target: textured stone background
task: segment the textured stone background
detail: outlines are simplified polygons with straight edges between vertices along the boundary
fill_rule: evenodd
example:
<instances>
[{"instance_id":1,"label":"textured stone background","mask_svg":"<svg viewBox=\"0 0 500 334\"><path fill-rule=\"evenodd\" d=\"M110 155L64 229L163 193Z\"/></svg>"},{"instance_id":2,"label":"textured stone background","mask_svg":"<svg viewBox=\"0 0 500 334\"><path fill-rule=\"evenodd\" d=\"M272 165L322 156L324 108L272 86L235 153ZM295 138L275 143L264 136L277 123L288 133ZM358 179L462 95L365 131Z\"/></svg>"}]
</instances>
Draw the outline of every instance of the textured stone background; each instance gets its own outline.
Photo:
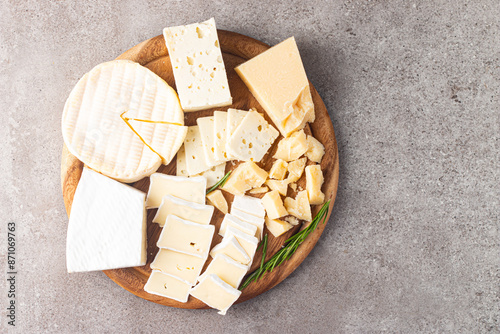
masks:
<instances>
[{"instance_id":1,"label":"textured stone background","mask_svg":"<svg viewBox=\"0 0 500 334\"><path fill-rule=\"evenodd\" d=\"M500 6L498 1L268 1L258 4L251 1L126 1L0 1L0 204L0 261L5 273L6 222L17 222L19 275L17 323L16 332L103 333L107 332L228 333L322 333L427 332L472 333L499 332L500 310L499 232L499 55L500 47L499 28ZM115 284L101 272L67 275L65 265L65 237L67 221L61 194L59 176L62 141L59 121L65 99L78 78L100 62L110 60L137 43L161 33L163 27L204 20L214 15L219 28L234 31L274 44L292 35L296 37L308 75L329 108L339 145L341 175L337 199L329 226L308 259L286 281L267 293L235 307L224 318L212 310L194 311L167 308L136 298ZM5 310L7 300L5 279L0 280L0 307ZM2 310L0 330L6 331L6 318Z\"/></svg>"}]
</instances>

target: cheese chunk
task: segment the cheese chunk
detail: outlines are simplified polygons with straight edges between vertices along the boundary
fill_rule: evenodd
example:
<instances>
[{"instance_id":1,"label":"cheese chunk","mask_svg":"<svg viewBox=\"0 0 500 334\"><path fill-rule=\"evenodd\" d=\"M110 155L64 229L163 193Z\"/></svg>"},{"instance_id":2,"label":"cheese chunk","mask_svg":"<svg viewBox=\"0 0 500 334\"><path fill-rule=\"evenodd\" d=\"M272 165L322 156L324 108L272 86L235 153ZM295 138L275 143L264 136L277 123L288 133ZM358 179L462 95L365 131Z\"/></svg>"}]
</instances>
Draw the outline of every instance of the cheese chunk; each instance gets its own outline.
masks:
<instances>
[{"instance_id":1,"label":"cheese chunk","mask_svg":"<svg viewBox=\"0 0 500 334\"><path fill-rule=\"evenodd\" d=\"M144 287L144 290L148 293L176 300L183 303L187 302L192 285L180 279L168 274L163 273L157 270L153 270L147 282Z\"/></svg>"},{"instance_id":2,"label":"cheese chunk","mask_svg":"<svg viewBox=\"0 0 500 334\"><path fill-rule=\"evenodd\" d=\"M228 116L228 112L218 111L214 111L214 146L215 150L214 154L216 160L221 161L226 161L230 160L229 156L226 149L227 135L226 129L227 129Z\"/></svg>"},{"instance_id":3,"label":"cheese chunk","mask_svg":"<svg viewBox=\"0 0 500 334\"><path fill-rule=\"evenodd\" d=\"M265 218L265 223L268 230L272 233L274 237L278 237L283 234L289 230L293 227L293 225L283 220L276 219L272 219L268 217Z\"/></svg>"},{"instance_id":4,"label":"cheese chunk","mask_svg":"<svg viewBox=\"0 0 500 334\"><path fill-rule=\"evenodd\" d=\"M212 115L207 117L198 117L197 122L199 128L203 147L205 156L205 159L210 166L216 166L226 161L222 159L218 160L215 155L215 119Z\"/></svg>"},{"instance_id":5,"label":"cheese chunk","mask_svg":"<svg viewBox=\"0 0 500 334\"><path fill-rule=\"evenodd\" d=\"M310 135L308 135L307 138L308 149L306 153L305 154L308 159L314 162L319 163L320 163L325 152L325 149L323 145L317 139Z\"/></svg>"},{"instance_id":6,"label":"cheese chunk","mask_svg":"<svg viewBox=\"0 0 500 334\"><path fill-rule=\"evenodd\" d=\"M231 174L222 188L222 189L231 193L234 195L243 195L246 191L256 187L260 187L264 183L268 176L268 173L253 162L250 161L245 163L240 164Z\"/></svg>"},{"instance_id":7,"label":"cheese chunk","mask_svg":"<svg viewBox=\"0 0 500 334\"><path fill-rule=\"evenodd\" d=\"M287 195L288 185L290 181L288 179L282 180L270 180L270 179L266 181L266 185L273 191L278 191L281 195L285 196Z\"/></svg>"},{"instance_id":8,"label":"cheese chunk","mask_svg":"<svg viewBox=\"0 0 500 334\"><path fill-rule=\"evenodd\" d=\"M246 273L247 273L248 267L243 265L227 256L223 254L217 254L211 262L205 271L202 275L198 277L198 281L202 281L207 275L214 274L220 278L226 283L237 289Z\"/></svg>"},{"instance_id":9,"label":"cheese chunk","mask_svg":"<svg viewBox=\"0 0 500 334\"><path fill-rule=\"evenodd\" d=\"M278 144L277 151L273 157L277 159L281 159L287 161L291 161L296 160L302 156L307 151L308 147L306 135L303 130L299 130L301 131L294 132L290 137L281 139Z\"/></svg>"},{"instance_id":10,"label":"cheese chunk","mask_svg":"<svg viewBox=\"0 0 500 334\"><path fill-rule=\"evenodd\" d=\"M243 221L253 225L257 227L257 231L255 235L260 241L262 238L263 234L264 218L255 216L242 211L236 208L232 207L231 210L231 215Z\"/></svg>"},{"instance_id":11,"label":"cheese chunk","mask_svg":"<svg viewBox=\"0 0 500 334\"><path fill-rule=\"evenodd\" d=\"M206 178L207 182L206 187L210 188L223 178L225 174L226 163L222 163L218 165L210 168L203 172L191 176L202 176ZM183 176L190 177L187 171L185 152L184 146L182 146L177 153L176 176Z\"/></svg>"},{"instance_id":12,"label":"cheese chunk","mask_svg":"<svg viewBox=\"0 0 500 334\"><path fill-rule=\"evenodd\" d=\"M204 147L202 143L202 137L199 126L189 126L187 132L184 143L185 151L185 162L187 174L191 176L201 173L216 165L215 164L211 164L206 160Z\"/></svg>"},{"instance_id":13,"label":"cheese chunk","mask_svg":"<svg viewBox=\"0 0 500 334\"><path fill-rule=\"evenodd\" d=\"M205 225L209 225L214 211L214 206L208 205L200 204L183 200L173 196L167 195L164 196L161 204L153 220L154 223L158 223L160 227L163 227L168 215L174 215L185 220Z\"/></svg>"},{"instance_id":14,"label":"cheese chunk","mask_svg":"<svg viewBox=\"0 0 500 334\"><path fill-rule=\"evenodd\" d=\"M249 89L263 107L271 119L284 137L288 137L292 132L303 128L307 122L313 122L315 118L314 107L307 78L295 40L291 37L235 68L236 73L240 76Z\"/></svg>"},{"instance_id":15,"label":"cheese chunk","mask_svg":"<svg viewBox=\"0 0 500 334\"><path fill-rule=\"evenodd\" d=\"M284 205L289 214L306 221L312 221L312 216L310 208L310 204L308 198L307 191L306 190L298 192L295 200L287 196L284 201Z\"/></svg>"},{"instance_id":16,"label":"cheese chunk","mask_svg":"<svg viewBox=\"0 0 500 334\"><path fill-rule=\"evenodd\" d=\"M238 242L234 236L231 236L227 238L223 238L222 242L215 246L210 252L210 256L214 259L217 254L224 254L228 256L234 260L244 265L249 264L251 259L246 252Z\"/></svg>"},{"instance_id":17,"label":"cheese chunk","mask_svg":"<svg viewBox=\"0 0 500 334\"><path fill-rule=\"evenodd\" d=\"M283 220L287 221L289 223L294 226L298 225L300 223L299 219L298 219L295 217L290 215L283 218Z\"/></svg>"},{"instance_id":18,"label":"cheese chunk","mask_svg":"<svg viewBox=\"0 0 500 334\"><path fill-rule=\"evenodd\" d=\"M257 235L257 226L246 222L230 214L226 214L221 224L219 231L219 235L224 236L226 229L230 226L236 228L245 233L253 236Z\"/></svg>"},{"instance_id":19,"label":"cheese chunk","mask_svg":"<svg viewBox=\"0 0 500 334\"><path fill-rule=\"evenodd\" d=\"M284 206L278 191L274 190L264 195L264 196L261 200L266 210L267 214L271 219L276 219L288 215L288 213Z\"/></svg>"},{"instance_id":20,"label":"cheese chunk","mask_svg":"<svg viewBox=\"0 0 500 334\"><path fill-rule=\"evenodd\" d=\"M217 189L213 191L206 195L208 201L220 211L227 215L228 211L228 204L221 191Z\"/></svg>"},{"instance_id":21,"label":"cheese chunk","mask_svg":"<svg viewBox=\"0 0 500 334\"><path fill-rule=\"evenodd\" d=\"M178 176L173 176L160 173L155 173L150 176L150 184L146 201L146 208L157 208L161 205L162 200L165 195L170 195L192 202L201 204L205 204L206 179L203 177L194 177L190 178Z\"/></svg>"},{"instance_id":22,"label":"cheese chunk","mask_svg":"<svg viewBox=\"0 0 500 334\"><path fill-rule=\"evenodd\" d=\"M300 158L300 159L293 161L289 162L288 165L288 170L289 174L287 179L291 182L295 182L295 181L299 180L303 173L306 164L307 158Z\"/></svg>"},{"instance_id":23,"label":"cheese chunk","mask_svg":"<svg viewBox=\"0 0 500 334\"><path fill-rule=\"evenodd\" d=\"M164 248L191 255L197 256L201 258L206 258L210 248L215 229L214 225L203 225L185 220L173 215L168 215L164 226L157 242L157 246L160 248Z\"/></svg>"},{"instance_id":24,"label":"cheese chunk","mask_svg":"<svg viewBox=\"0 0 500 334\"><path fill-rule=\"evenodd\" d=\"M181 26L165 28L163 33L171 62L177 90L183 110L188 112L222 106L230 105L232 101L216 28L215 22L212 18L204 22Z\"/></svg>"},{"instance_id":25,"label":"cheese chunk","mask_svg":"<svg viewBox=\"0 0 500 334\"><path fill-rule=\"evenodd\" d=\"M160 249L150 266L154 270L159 270L164 273L172 275L185 281L192 286L196 284L197 279L203 267L206 259L166 249Z\"/></svg>"},{"instance_id":26,"label":"cheese chunk","mask_svg":"<svg viewBox=\"0 0 500 334\"><path fill-rule=\"evenodd\" d=\"M269 191L269 188L266 186L262 186L264 187L260 187L252 189L248 192L251 194L260 194L265 193Z\"/></svg>"},{"instance_id":27,"label":"cheese chunk","mask_svg":"<svg viewBox=\"0 0 500 334\"><path fill-rule=\"evenodd\" d=\"M75 193L68 225L66 253L67 272L76 272L113 269L120 268L142 266L146 264L146 216L144 204L145 194L141 191L111 179L88 168L84 168Z\"/></svg>"},{"instance_id":28,"label":"cheese chunk","mask_svg":"<svg viewBox=\"0 0 500 334\"><path fill-rule=\"evenodd\" d=\"M178 149L178 142L182 141L184 117L176 92L160 77L148 69L135 62L127 60L115 60L98 65L80 79L71 92L65 104L62 119L62 133L64 141L69 151L87 166L107 176L126 183L134 182L148 176L157 170L162 163L162 158L147 146L136 133L143 134L145 138L154 132L155 136L145 139L159 154L163 154L164 162L169 161ZM153 121L153 123L138 122L134 126L135 133L127 124L121 116L126 110L129 117ZM175 131L169 131L173 128L157 122L176 124Z\"/></svg>"},{"instance_id":29,"label":"cheese chunk","mask_svg":"<svg viewBox=\"0 0 500 334\"><path fill-rule=\"evenodd\" d=\"M248 196L236 195L233 200L232 209L234 208L257 217L264 218L266 212L259 198Z\"/></svg>"},{"instance_id":30,"label":"cheese chunk","mask_svg":"<svg viewBox=\"0 0 500 334\"><path fill-rule=\"evenodd\" d=\"M249 111L239 125L234 131L227 142L227 149L231 156L243 161L252 161L259 162L267 152L275 140L279 136L279 132L270 125L260 114L255 111Z\"/></svg>"},{"instance_id":31,"label":"cheese chunk","mask_svg":"<svg viewBox=\"0 0 500 334\"><path fill-rule=\"evenodd\" d=\"M229 226L226 230L224 234L224 238L228 238L232 236L235 238L245 251L250 258L250 264L252 263L255 253L259 243L259 240L255 236L249 235L243 232L236 228Z\"/></svg>"},{"instance_id":32,"label":"cheese chunk","mask_svg":"<svg viewBox=\"0 0 500 334\"><path fill-rule=\"evenodd\" d=\"M225 282L215 274L209 274L204 277L197 286L191 289L190 294L212 308L219 310L218 314L225 315L230 306L238 299L241 294L241 292Z\"/></svg>"},{"instance_id":33,"label":"cheese chunk","mask_svg":"<svg viewBox=\"0 0 500 334\"><path fill-rule=\"evenodd\" d=\"M321 189L324 180L322 171L320 165L310 165L305 168L306 180L306 188L308 196L309 202L312 205L323 204L325 196Z\"/></svg>"},{"instance_id":34,"label":"cheese chunk","mask_svg":"<svg viewBox=\"0 0 500 334\"><path fill-rule=\"evenodd\" d=\"M287 170L288 163L286 161L279 159L277 159L273 164L269 172L269 176L271 179L282 180L284 179L286 174Z\"/></svg>"}]
</instances>

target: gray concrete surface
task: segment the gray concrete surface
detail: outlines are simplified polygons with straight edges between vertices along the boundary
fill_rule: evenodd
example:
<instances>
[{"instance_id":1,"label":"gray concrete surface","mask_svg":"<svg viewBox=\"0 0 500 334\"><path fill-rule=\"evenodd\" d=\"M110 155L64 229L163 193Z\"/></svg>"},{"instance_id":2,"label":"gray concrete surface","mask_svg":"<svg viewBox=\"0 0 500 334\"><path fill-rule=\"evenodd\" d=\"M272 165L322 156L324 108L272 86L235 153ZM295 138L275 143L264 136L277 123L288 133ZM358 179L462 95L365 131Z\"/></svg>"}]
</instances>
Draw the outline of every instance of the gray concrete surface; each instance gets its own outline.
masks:
<instances>
[{"instance_id":1,"label":"gray concrete surface","mask_svg":"<svg viewBox=\"0 0 500 334\"><path fill-rule=\"evenodd\" d=\"M500 6L498 1L269 1L257 4L252 1L31 1L0 1L0 190L0 261L6 273L7 221L17 223L17 317L15 330L7 325L7 279L0 279L0 332L39 333L206 333L473 333L500 332L499 207L499 55L500 47L499 28ZM188 311L159 306L131 295L99 272L69 275L65 272L65 237L67 222L61 194L59 175L61 148L60 116L67 95L80 76L99 63L111 59L137 43L161 33L163 27L207 19L214 15L219 28L235 31L274 44L292 35L296 37L308 75L329 108L339 143L341 173L338 196L329 226L313 252L298 270L275 289L233 308L225 318L212 311Z\"/></svg>"}]
</instances>

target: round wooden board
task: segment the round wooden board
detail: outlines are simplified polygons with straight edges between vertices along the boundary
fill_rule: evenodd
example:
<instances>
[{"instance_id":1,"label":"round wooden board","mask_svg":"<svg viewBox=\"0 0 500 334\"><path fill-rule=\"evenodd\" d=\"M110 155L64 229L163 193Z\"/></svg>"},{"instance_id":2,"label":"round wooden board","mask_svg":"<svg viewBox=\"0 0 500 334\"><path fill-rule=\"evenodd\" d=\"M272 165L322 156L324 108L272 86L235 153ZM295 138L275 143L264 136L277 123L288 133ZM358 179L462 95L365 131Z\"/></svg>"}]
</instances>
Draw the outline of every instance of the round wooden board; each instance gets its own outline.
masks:
<instances>
[{"instance_id":1,"label":"round wooden board","mask_svg":"<svg viewBox=\"0 0 500 334\"><path fill-rule=\"evenodd\" d=\"M263 109L234 71L236 66L268 49L268 45L246 36L228 31L219 30L218 32L233 101L232 106L216 109L225 110L230 107L247 110L254 108L263 113ZM204 304L191 296L186 304L147 293L143 288L151 272L150 265L158 250L156 243L162 228L151 222L157 209L148 211L147 229L148 247L148 257L146 266L103 271L109 278L128 291L142 298L156 303L179 308L200 309L208 307ZM325 200L331 199L328 217L330 216L336 196L339 174L338 150L333 127L326 108L318 93L311 84L311 91L315 106L316 120L304 130L309 134L313 134L325 147L326 152L321 163L325 180L322 189L325 194ZM243 292L237 303L250 299L274 287L294 271L312 250L327 224L321 224L303 243L289 260L265 275L258 282L252 282ZM121 55L116 59L127 59L137 62L153 71L161 77L170 85L175 88L175 84L171 66L163 36L160 35L140 43ZM62 190L66 209L69 217L74 194L83 169L83 163L70 153L64 145L62 154L61 169ZM269 233L267 260L280 249L284 241L299 230L300 224L276 239ZM196 125L196 118L211 115L215 108L198 112L185 113L185 125ZM267 170L271 167L275 150L280 136L259 165ZM175 175L175 159L169 165L160 167L159 172ZM146 192L149 186L149 177L131 185ZM215 210L213 221L217 230L224 216L221 212ZM262 253L257 251L251 271L259 266ZM296 183L305 189L305 175ZM212 246L220 242L221 238L216 232ZM226 172L238 166L227 163ZM224 192L229 204L233 196ZM313 206L313 217L321 207ZM289 188L288 196L294 197L295 193ZM272 123L266 114L267 121ZM206 266L210 262L210 256Z\"/></svg>"}]
</instances>

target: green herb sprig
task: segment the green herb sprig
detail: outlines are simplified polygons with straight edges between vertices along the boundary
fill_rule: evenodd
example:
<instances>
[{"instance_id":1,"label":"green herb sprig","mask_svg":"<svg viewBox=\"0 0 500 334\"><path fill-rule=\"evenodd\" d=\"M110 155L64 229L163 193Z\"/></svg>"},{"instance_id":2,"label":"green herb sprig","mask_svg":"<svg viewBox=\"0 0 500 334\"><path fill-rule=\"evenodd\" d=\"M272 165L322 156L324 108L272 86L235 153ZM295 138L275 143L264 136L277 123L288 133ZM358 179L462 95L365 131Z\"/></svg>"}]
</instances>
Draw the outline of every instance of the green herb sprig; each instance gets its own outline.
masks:
<instances>
[{"instance_id":1,"label":"green herb sprig","mask_svg":"<svg viewBox=\"0 0 500 334\"><path fill-rule=\"evenodd\" d=\"M272 272L274 268L286 261L292 256L303 241L307 238L310 233L316 229L321 219L325 223L330 202L329 199L321 208L310 224L305 228L286 240L284 246L277 253L272 256L270 260L264 263L267 250L267 234L263 240L264 246L261 263L260 267L250 274L239 288L239 290L242 290L248 286L252 281L256 281L260 278L267 272Z\"/></svg>"},{"instance_id":2,"label":"green herb sprig","mask_svg":"<svg viewBox=\"0 0 500 334\"><path fill-rule=\"evenodd\" d=\"M231 171L229 171L229 172L225 174L225 176L214 185L206 191L206 194L208 194L213 191L217 189L218 187L222 187L225 183L229 177L231 173Z\"/></svg>"}]
</instances>

